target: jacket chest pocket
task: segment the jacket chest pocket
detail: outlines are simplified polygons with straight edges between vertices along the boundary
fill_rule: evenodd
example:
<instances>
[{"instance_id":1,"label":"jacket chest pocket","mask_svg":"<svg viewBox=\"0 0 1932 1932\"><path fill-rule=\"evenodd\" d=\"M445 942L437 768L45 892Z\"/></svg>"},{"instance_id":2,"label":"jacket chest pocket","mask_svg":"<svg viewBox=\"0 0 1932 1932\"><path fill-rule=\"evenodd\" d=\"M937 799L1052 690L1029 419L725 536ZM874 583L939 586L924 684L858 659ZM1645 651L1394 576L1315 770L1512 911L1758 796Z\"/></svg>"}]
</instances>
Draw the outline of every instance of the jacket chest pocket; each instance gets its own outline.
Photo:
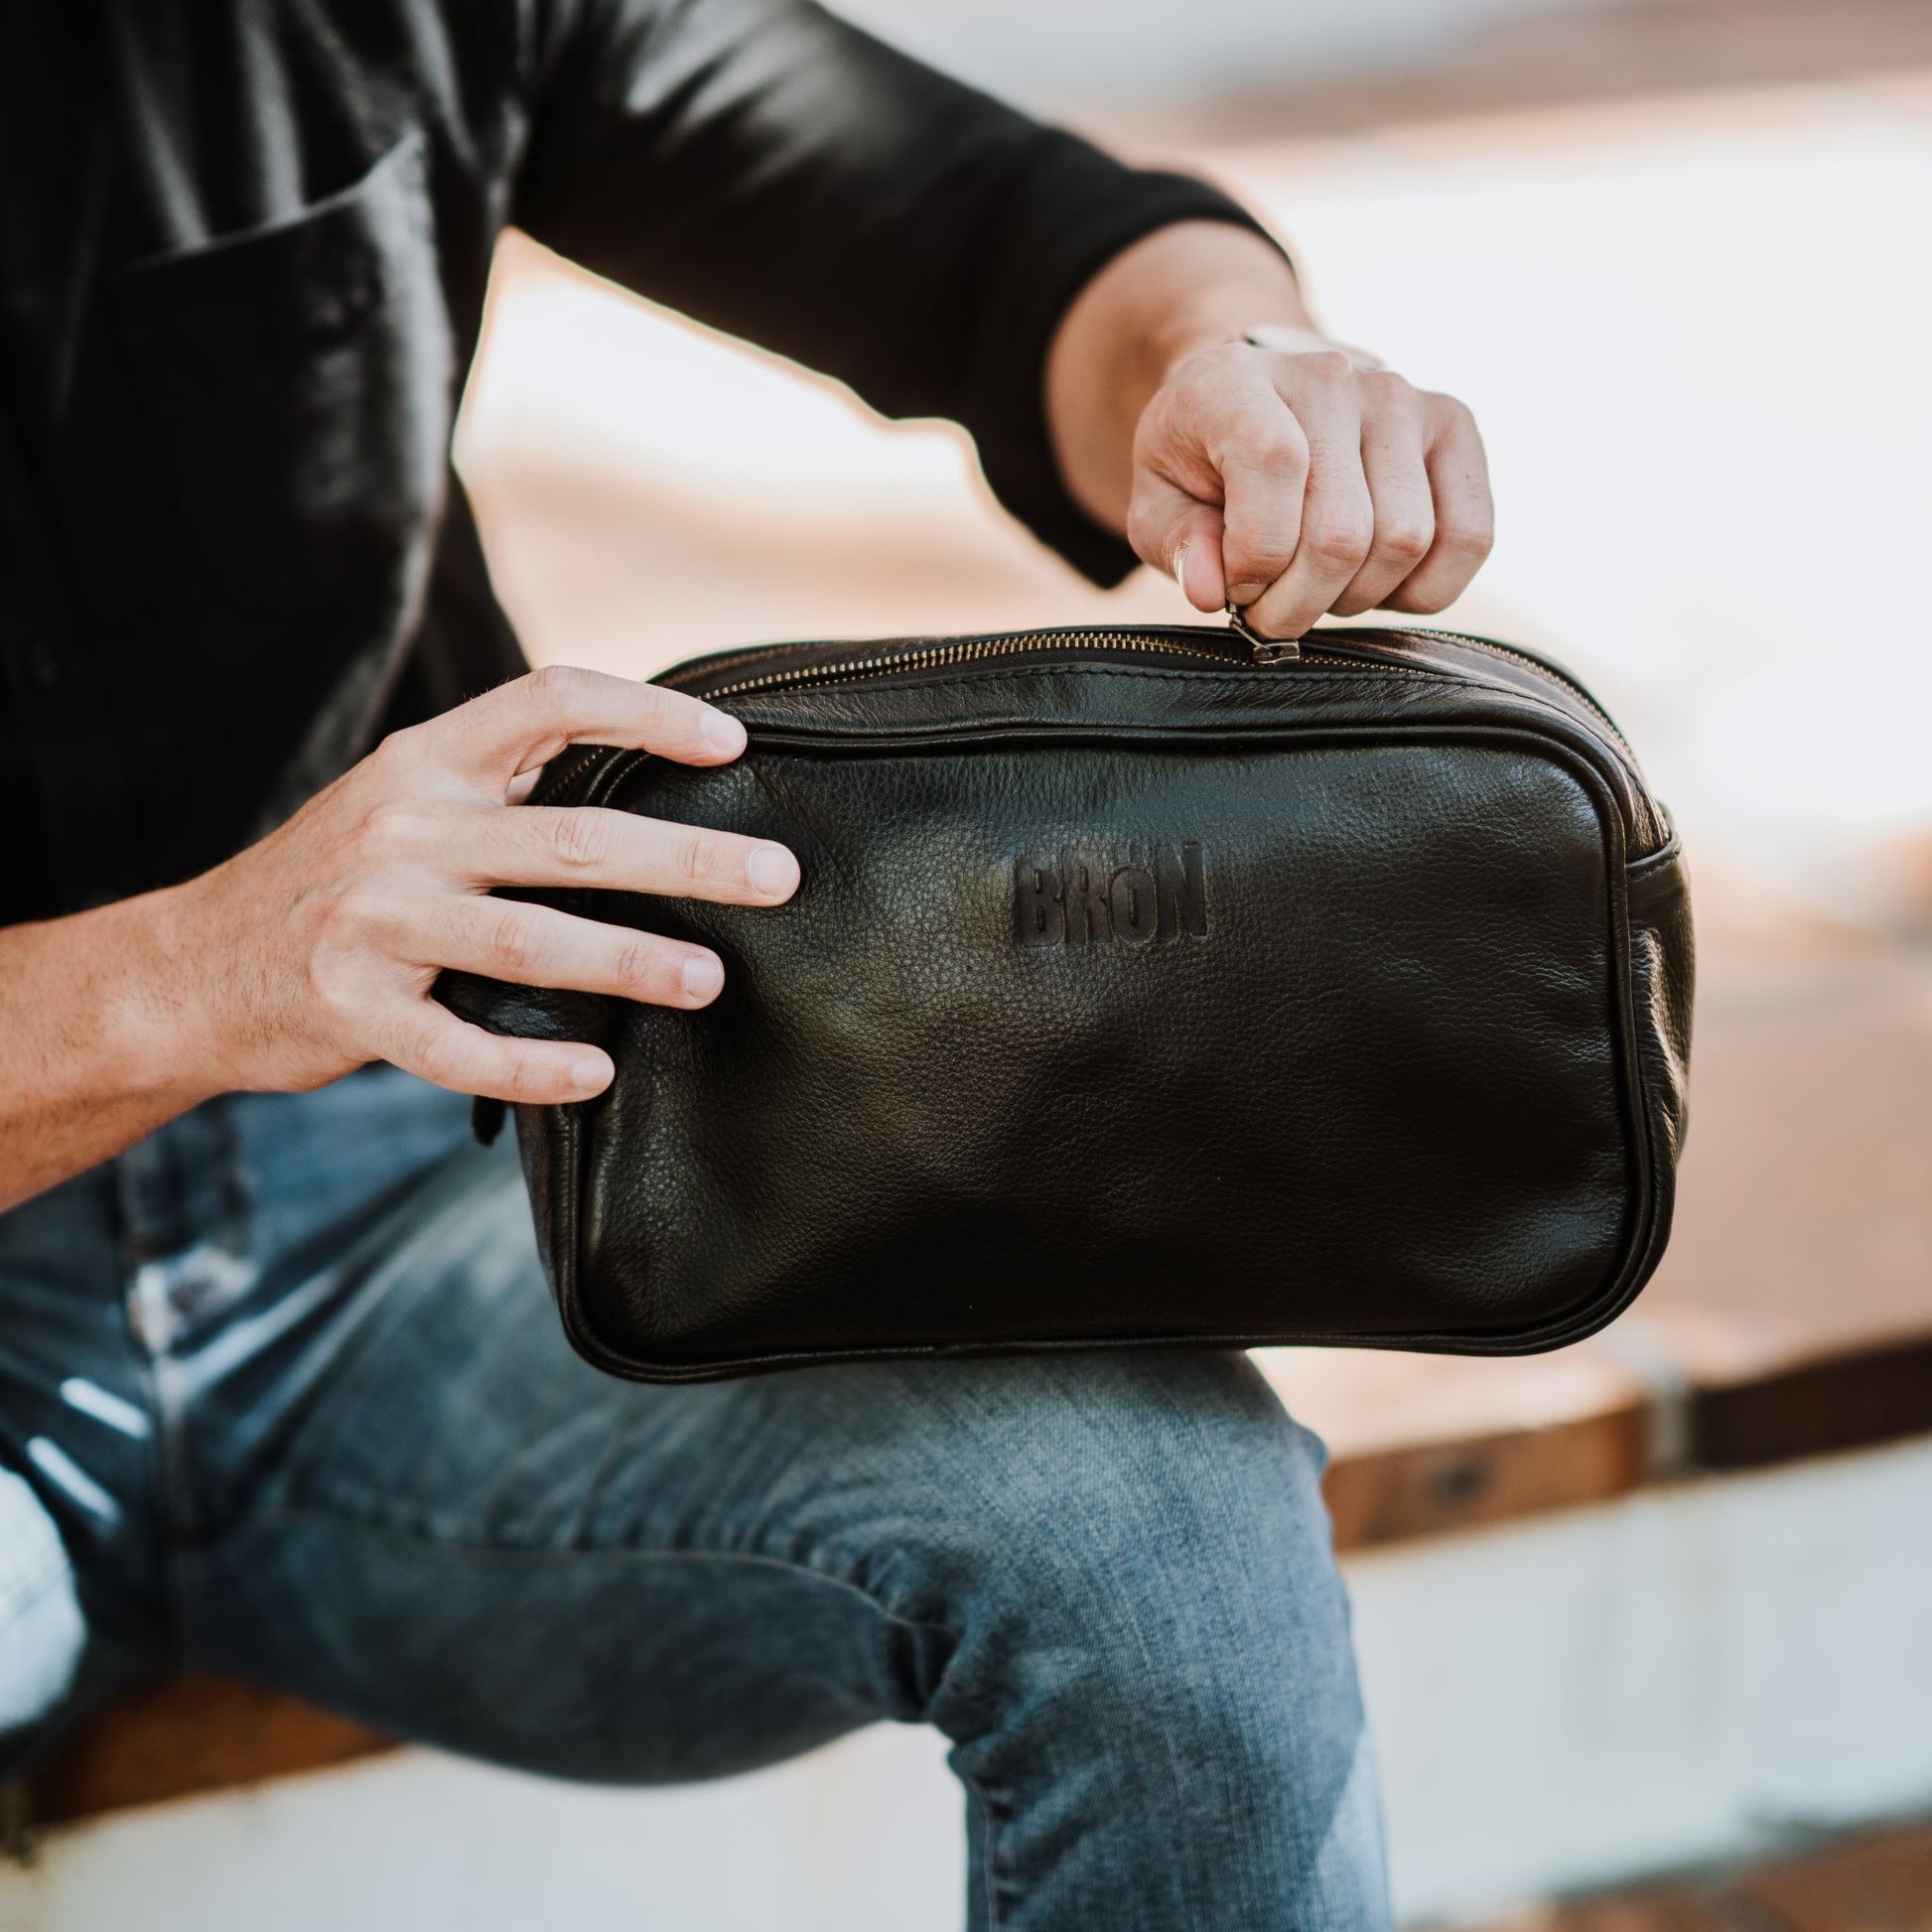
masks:
<instances>
[{"instance_id":1,"label":"jacket chest pocket","mask_svg":"<svg viewBox=\"0 0 1932 1932\"><path fill-rule=\"evenodd\" d=\"M121 328L152 448L139 454L164 551L160 589L180 623L194 626L198 652L243 683L270 676L286 702L293 682L316 707L328 707L343 684L386 677L417 616L444 493L456 383L450 322L440 283L422 135L411 133L353 185L287 219L130 267L118 291Z\"/></svg>"}]
</instances>

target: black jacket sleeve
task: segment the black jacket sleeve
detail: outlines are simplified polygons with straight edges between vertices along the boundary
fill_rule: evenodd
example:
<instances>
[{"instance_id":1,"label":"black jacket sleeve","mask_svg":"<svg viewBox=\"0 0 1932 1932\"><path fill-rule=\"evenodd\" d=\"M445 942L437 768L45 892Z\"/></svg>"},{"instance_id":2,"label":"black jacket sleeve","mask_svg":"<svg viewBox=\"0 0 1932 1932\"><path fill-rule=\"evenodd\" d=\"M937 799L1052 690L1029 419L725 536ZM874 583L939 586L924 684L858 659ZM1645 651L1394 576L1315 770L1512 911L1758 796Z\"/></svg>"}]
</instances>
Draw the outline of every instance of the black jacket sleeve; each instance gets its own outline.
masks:
<instances>
[{"instance_id":1,"label":"black jacket sleeve","mask_svg":"<svg viewBox=\"0 0 1932 1932\"><path fill-rule=\"evenodd\" d=\"M1178 219L1211 218L1258 226L1234 201L1188 177L1130 169L1073 135L1038 123L910 60L804 0L535 0L526 44L529 130L511 216L540 241L638 293L842 379L889 416L949 416L971 431L993 490L1037 535L1098 583L1117 583L1135 564L1129 548L1083 513L1064 489L1050 448L1043 403L1043 362L1057 321L1087 278L1140 235Z\"/></svg>"}]
</instances>

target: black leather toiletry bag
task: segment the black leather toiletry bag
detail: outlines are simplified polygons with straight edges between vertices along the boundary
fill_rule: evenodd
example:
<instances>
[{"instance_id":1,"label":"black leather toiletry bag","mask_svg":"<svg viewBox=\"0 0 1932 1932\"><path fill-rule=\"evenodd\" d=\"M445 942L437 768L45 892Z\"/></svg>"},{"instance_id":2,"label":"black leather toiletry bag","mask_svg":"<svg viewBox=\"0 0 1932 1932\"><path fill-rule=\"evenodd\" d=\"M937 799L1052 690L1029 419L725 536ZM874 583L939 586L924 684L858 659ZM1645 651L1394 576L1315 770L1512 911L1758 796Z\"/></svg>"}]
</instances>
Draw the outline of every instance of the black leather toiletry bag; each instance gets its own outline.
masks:
<instances>
[{"instance_id":1,"label":"black leather toiletry bag","mask_svg":"<svg viewBox=\"0 0 1932 1932\"><path fill-rule=\"evenodd\" d=\"M616 1058L615 1085L590 1104L518 1110L518 1132L544 1257L572 1342L612 1372L665 1382L839 1360L1126 1345L1345 1344L1489 1354L1549 1349L1591 1333L1631 1302L1664 1250L1684 1122L1693 944L1680 847L1617 729L1572 677L1523 651L1441 631L1339 628L1272 649L1216 627L1152 627L747 649L688 661L661 680L733 710L751 731L740 761L702 770L605 747L575 750L547 769L540 800L606 806L784 841L803 866L796 897L765 910L598 892L549 901L710 945L727 965L724 994L697 1013L445 976L441 997L498 1032L597 1040Z\"/></svg>"}]
</instances>

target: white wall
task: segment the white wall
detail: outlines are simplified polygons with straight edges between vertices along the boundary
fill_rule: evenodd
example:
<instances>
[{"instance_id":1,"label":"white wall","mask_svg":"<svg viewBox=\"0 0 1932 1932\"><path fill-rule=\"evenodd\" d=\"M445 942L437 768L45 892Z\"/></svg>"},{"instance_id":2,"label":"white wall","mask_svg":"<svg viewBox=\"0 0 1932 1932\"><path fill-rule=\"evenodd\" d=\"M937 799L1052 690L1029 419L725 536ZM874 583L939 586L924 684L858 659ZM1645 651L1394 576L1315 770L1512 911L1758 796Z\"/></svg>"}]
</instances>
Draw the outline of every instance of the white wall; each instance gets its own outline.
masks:
<instances>
[{"instance_id":1,"label":"white wall","mask_svg":"<svg viewBox=\"0 0 1932 1932\"><path fill-rule=\"evenodd\" d=\"M1352 1562L1361 1651L1386 1774L1399 1902L1409 1917L1489 1907L1537 1891L1763 1846L1792 1825L1827 1826L1932 1806L1932 1543L1925 1534L1932 1441L1767 1474L1656 1492L1609 1506ZM0 1873L3 1932L519 1932L556 1924L587 1932L899 1932L959 1924L959 1808L934 1735L883 1726L797 1764L721 1786L643 1794L567 1789L416 1752L230 1795L106 1820L55 1838L37 1871Z\"/></svg>"},{"instance_id":2,"label":"white wall","mask_svg":"<svg viewBox=\"0 0 1932 1932\"><path fill-rule=\"evenodd\" d=\"M1932 1811L1932 1441L1752 1477L1696 1483L1474 1538L1414 1546L1350 1566L1373 1721L1382 1739L1399 1895L1410 1913L1482 1908L1508 1897L1761 1849L1796 1829L1844 1827L1890 1813Z\"/></svg>"}]
</instances>

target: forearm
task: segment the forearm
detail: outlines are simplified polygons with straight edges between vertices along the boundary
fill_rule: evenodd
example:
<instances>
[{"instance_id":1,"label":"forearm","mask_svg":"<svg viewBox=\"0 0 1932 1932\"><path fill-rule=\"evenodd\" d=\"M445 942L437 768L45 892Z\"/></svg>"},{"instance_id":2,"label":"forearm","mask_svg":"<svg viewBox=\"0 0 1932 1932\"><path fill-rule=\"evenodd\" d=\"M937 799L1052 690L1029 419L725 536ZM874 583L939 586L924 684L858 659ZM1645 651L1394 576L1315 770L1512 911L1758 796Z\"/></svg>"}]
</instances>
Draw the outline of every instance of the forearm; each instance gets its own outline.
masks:
<instances>
[{"instance_id":1,"label":"forearm","mask_svg":"<svg viewBox=\"0 0 1932 1932\"><path fill-rule=\"evenodd\" d=\"M1124 532L1133 483L1135 431L1148 404L1178 363L1193 353L1235 339L1259 322L1312 327L1295 275L1286 258L1259 235L1228 222L1188 221L1158 229L1121 253L1087 284L1063 317L1049 349L1045 375L1047 418L1054 448L1067 488L1090 516L1115 533Z\"/></svg>"},{"instance_id":2,"label":"forearm","mask_svg":"<svg viewBox=\"0 0 1932 1932\"><path fill-rule=\"evenodd\" d=\"M170 895L158 893L49 922L0 929L0 1212L107 1159L216 1090L204 1069L198 1073L189 1037L188 1007L168 942Z\"/></svg>"}]
</instances>

